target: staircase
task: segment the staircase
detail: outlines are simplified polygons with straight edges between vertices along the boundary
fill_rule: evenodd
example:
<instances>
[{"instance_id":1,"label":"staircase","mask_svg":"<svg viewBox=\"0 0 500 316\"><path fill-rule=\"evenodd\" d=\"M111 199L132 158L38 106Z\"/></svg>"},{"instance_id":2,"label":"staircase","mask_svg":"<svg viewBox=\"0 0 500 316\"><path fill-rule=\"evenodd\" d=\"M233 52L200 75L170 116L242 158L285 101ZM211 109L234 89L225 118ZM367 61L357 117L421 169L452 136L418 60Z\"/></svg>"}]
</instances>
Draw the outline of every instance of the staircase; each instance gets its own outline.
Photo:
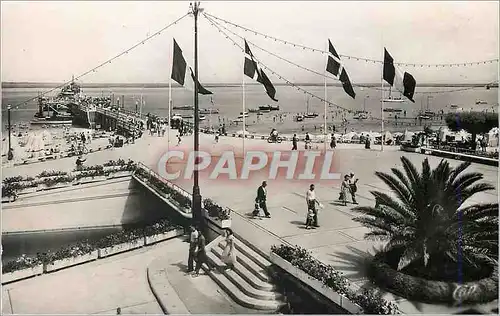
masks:
<instances>
[{"instance_id":1,"label":"staircase","mask_svg":"<svg viewBox=\"0 0 500 316\"><path fill-rule=\"evenodd\" d=\"M237 261L234 266L234 270L229 269L224 270L225 265L221 259L225 242L223 237L219 236L206 247L207 252L208 262L213 269L208 272L208 267L203 264L203 268L211 277L236 303L247 308L274 313L284 304L281 300L283 296L275 291L275 286L269 282L272 282L266 271L271 264L270 262L247 246L236 238L234 238Z\"/></svg>"}]
</instances>

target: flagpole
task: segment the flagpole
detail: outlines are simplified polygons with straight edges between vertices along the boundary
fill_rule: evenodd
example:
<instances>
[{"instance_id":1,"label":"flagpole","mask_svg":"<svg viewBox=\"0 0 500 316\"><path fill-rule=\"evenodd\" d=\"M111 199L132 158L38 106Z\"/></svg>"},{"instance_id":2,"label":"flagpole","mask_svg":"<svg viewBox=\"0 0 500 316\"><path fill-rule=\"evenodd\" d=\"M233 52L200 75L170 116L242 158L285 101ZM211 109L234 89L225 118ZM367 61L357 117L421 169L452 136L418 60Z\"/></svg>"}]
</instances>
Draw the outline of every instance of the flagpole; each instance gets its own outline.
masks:
<instances>
[{"instance_id":1,"label":"flagpole","mask_svg":"<svg viewBox=\"0 0 500 316\"><path fill-rule=\"evenodd\" d=\"M382 67L381 86L381 97L382 95L381 102L381 151L385 150L384 149L384 81L383 77L384 69L384 57L386 56L383 56L382 61Z\"/></svg>"},{"instance_id":2,"label":"flagpole","mask_svg":"<svg viewBox=\"0 0 500 316\"><path fill-rule=\"evenodd\" d=\"M243 154L242 158L244 159L245 153L245 143L246 131L245 122L246 124L245 115L245 77L244 68L242 74L243 75L242 80L242 115L243 131L243 135L242 150Z\"/></svg>"},{"instance_id":3,"label":"flagpole","mask_svg":"<svg viewBox=\"0 0 500 316\"><path fill-rule=\"evenodd\" d=\"M327 99L327 81L326 72L326 68L325 66L324 75L324 100L324 134L324 148L325 154L326 156L327 146ZM328 53L326 56L326 64L328 64ZM328 42L325 50L326 51L328 51Z\"/></svg>"}]
</instances>

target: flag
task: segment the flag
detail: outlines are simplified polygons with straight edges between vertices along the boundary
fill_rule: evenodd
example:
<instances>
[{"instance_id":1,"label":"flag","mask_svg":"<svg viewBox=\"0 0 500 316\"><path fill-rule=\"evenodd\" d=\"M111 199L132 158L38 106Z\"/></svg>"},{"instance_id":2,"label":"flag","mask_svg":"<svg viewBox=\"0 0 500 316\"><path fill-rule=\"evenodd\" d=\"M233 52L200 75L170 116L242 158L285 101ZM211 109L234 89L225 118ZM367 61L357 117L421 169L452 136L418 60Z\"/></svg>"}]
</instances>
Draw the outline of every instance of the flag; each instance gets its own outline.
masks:
<instances>
[{"instance_id":1,"label":"flag","mask_svg":"<svg viewBox=\"0 0 500 316\"><path fill-rule=\"evenodd\" d=\"M355 94L354 90L347 73L341 62L340 57L329 40L328 39L329 47L329 54L328 58L326 71L332 74L341 81L344 91L355 100Z\"/></svg>"},{"instance_id":2,"label":"flag","mask_svg":"<svg viewBox=\"0 0 500 316\"><path fill-rule=\"evenodd\" d=\"M244 70L244 74L249 77L255 80L263 85L269 97L273 100L277 102L278 101L275 97L276 93L276 89L274 87L272 83L263 70L259 68L249 47L245 39L245 53Z\"/></svg>"},{"instance_id":3,"label":"flag","mask_svg":"<svg viewBox=\"0 0 500 316\"><path fill-rule=\"evenodd\" d=\"M403 73L394 63L394 59L392 57L384 47L384 60L383 75L383 79L393 87L394 87L399 91L412 102L415 103L413 99L414 94L416 86L416 81L410 73L406 72Z\"/></svg>"},{"instance_id":4,"label":"flag","mask_svg":"<svg viewBox=\"0 0 500 316\"><path fill-rule=\"evenodd\" d=\"M181 49L177 43L174 38L173 57L171 78L176 82L189 90L194 91L194 87L195 77L190 66L189 69L189 74L187 70L188 66L183 56ZM197 81L198 93L204 95L211 94L213 93L206 89Z\"/></svg>"}]
</instances>

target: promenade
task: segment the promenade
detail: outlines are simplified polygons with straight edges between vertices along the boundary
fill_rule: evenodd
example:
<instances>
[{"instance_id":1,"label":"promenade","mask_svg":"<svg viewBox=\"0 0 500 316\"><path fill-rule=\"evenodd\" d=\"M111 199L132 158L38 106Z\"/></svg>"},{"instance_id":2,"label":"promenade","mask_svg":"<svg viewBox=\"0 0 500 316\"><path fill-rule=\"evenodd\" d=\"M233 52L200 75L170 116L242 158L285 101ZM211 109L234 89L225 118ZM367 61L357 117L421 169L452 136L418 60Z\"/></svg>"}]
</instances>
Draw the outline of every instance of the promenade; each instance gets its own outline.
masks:
<instances>
[{"instance_id":1,"label":"promenade","mask_svg":"<svg viewBox=\"0 0 500 316\"><path fill-rule=\"evenodd\" d=\"M381 243L365 241L363 237L368 230L352 220L354 213L350 210L353 205L343 206L336 202L339 194L340 181L326 184L316 183L316 195L324 206L319 213L319 223L321 227L313 230L304 230L304 224L306 213L305 194L308 188L309 182L287 182L283 180L268 180L268 207L273 218L267 219L250 219L249 214L253 209L257 188L264 177L254 177L248 180L238 181L222 181L210 180L202 175L200 182L201 193L204 198L212 198L220 204L233 209L232 226L235 232L265 253L269 253L271 245L283 243L296 244L308 249L321 261L332 265L357 285L362 286L368 281L362 272L364 260ZM421 168L421 163L424 159L424 155L397 151L398 147L386 147L382 153L376 145L370 150L366 150L359 144L339 144L335 152L335 165L338 171L344 174L353 171L358 179L358 202L362 205L374 205L374 200L370 190L386 191L387 187L375 176L374 171L390 172L391 167L401 168L400 157L404 155ZM163 137L145 135L133 145L88 155L86 164L90 165L102 163L110 159L129 158L143 163L155 169L160 156L167 150L167 136ZM35 175L44 170L70 170L74 168L75 158L66 158L56 161L49 161L37 164L3 169L3 177L19 175ZM386 293L386 299L396 299L404 313L454 313L466 308L421 304L415 304ZM200 139L200 147L206 150L210 148L214 151L232 150L238 154L241 150L242 138L221 137L218 144L213 143L213 136L201 134ZM288 142L277 144L269 144L265 141L246 139L245 144L246 150L253 148L270 151L275 150L289 150L292 145ZM468 171L484 173L485 181L497 186L498 168L477 164L472 164ZM176 146L175 132L170 133L170 149L187 150L192 148L192 137L184 137L180 146ZM490 202L497 201L498 191L475 195L469 202ZM192 180L179 180L175 183L190 191L192 190ZM427 156L432 167L437 165L441 159L433 156ZM449 159L450 164L453 168L462 162ZM299 143L299 149L303 149L303 143Z\"/></svg>"}]
</instances>

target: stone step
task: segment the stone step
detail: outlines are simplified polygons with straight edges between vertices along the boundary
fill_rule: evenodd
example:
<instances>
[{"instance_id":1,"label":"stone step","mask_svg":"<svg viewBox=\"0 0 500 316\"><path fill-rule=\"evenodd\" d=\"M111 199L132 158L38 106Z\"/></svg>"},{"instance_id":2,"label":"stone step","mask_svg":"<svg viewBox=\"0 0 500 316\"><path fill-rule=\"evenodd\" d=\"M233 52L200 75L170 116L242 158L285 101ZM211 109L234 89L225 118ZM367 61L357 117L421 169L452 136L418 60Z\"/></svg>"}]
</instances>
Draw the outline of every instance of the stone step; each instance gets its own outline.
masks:
<instances>
[{"instance_id":1,"label":"stone step","mask_svg":"<svg viewBox=\"0 0 500 316\"><path fill-rule=\"evenodd\" d=\"M240 240L237 238L235 238L235 246L238 251L242 253L249 258L263 269L266 270L271 266L271 262L270 262L265 258L261 255L252 249Z\"/></svg>"},{"instance_id":2,"label":"stone step","mask_svg":"<svg viewBox=\"0 0 500 316\"><path fill-rule=\"evenodd\" d=\"M253 287L257 289L262 290L272 291L274 288L274 286L266 281L261 280L260 278L251 271L237 261L234 265L234 271L238 274L248 283ZM211 253L214 254L217 259L217 264L226 265L221 261L223 250L219 247L214 247L211 249ZM246 257L241 257L244 258ZM250 259L245 259L248 260Z\"/></svg>"},{"instance_id":3,"label":"stone step","mask_svg":"<svg viewBox=\"0 0 500 316\"><path fill-rule=\"evenodd\" d=\"M274 300L263 300L254 298L249 296L243 292L224 274L216 272L215 269L209 271L205 265L203 267L207 273L234 301L242 306L253 309L260 310L268 311L271 313L277 310L282 306L281 302ZM217 261L217 259L214 253L207 253L208 260L213 263Z\"/></svg>"},{"instance_id":4,"label":"stone step","mask_svg":"<svg viewBox=\"0 0 500 316\"><path fill-rule=\"evenodd\" d=\"M238 273L231 269L224 269L225 265L214 253L209 254L215 257L210 258L212 264L217 268L219 272L225 276L244 293L248 296L256 299L265 300L276 300L282 297L280 294L267 290L261 290L254 287L242 278Z\"/></svg>"},{"instance_id":5,"label":"stone step","mask_svg":"<svg viewBox=\"0 0 500 316\"><path fill-rule=\"evenodd\" d=\"M236 255L237 261L260 279L265 282L270 282L270 279L265 269L263 269L260 265L256 264L254 260L250 257L244 253L240 252L237 247L236 250ZM225 246L225 242L221 241L218 246L220 248L223 250Z\"/></svg>"}]
</instances>

